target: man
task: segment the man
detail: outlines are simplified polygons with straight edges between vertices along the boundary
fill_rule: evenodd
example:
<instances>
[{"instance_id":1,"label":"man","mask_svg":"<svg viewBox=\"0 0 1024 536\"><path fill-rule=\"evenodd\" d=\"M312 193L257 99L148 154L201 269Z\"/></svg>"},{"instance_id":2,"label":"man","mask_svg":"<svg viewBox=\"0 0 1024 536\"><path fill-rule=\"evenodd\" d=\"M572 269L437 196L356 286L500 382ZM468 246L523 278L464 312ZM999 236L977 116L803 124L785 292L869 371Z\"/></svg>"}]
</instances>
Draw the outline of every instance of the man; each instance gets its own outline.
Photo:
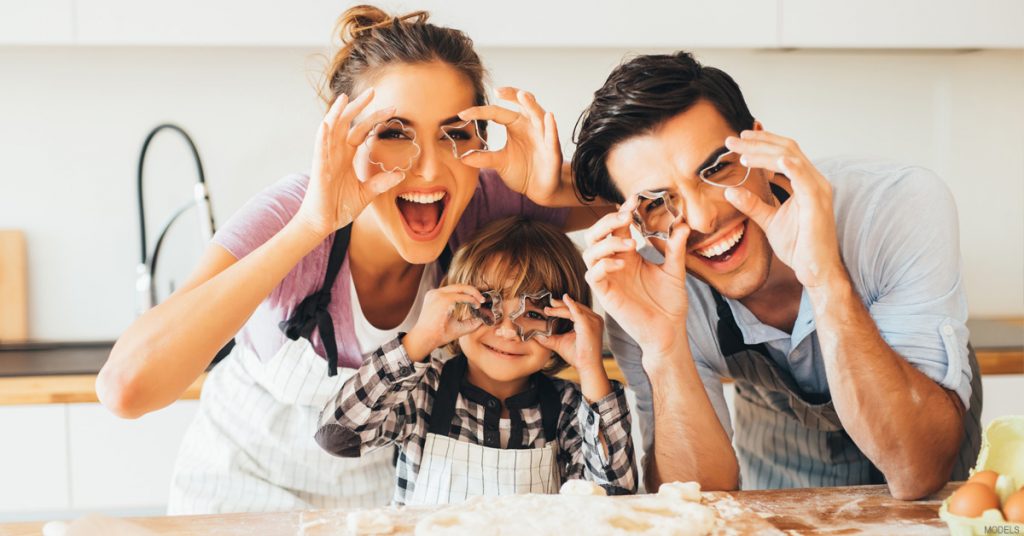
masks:
<instances>
[{"instance_id":1,"label":"man","mask_svg":"<svg viewBox=\"0 0 1024 536\"><path fill-rule=\"evenodd\" d=\"M980 378L965 324L967 307L961 280L956 208L944 183L928 170L888 162L835 160L811 163L794 141L764 130L751 114L736 83L725 72L699 64L689 53L638 56L615 69L580 119L573 171L581 196L619 203L622 209L601 219L587 233L588 280L608 314L611 348L637 398L647 490L667 481L698 480L705 489L768 488L886 483L894 497L914 500L940 489L951 477L964 479L979 450ZM629 227L642 231L665 260L660 265L639 255ZM734 379L736 422L731 424L720 378ZM658 214L671 219L671 226L655 230Z\"/></svg>"}]
</instances>

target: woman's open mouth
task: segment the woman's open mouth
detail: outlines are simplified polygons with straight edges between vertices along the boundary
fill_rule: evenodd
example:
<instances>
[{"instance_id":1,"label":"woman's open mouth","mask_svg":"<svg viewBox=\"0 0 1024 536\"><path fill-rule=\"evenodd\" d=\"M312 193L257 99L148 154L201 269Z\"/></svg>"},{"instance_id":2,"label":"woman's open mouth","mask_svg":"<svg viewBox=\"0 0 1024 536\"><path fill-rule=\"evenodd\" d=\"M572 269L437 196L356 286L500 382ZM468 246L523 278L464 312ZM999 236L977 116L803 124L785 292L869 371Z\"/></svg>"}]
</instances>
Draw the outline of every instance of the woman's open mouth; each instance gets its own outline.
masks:
<instances>
[{"instance_id":1,"label":"woman's open mouth","mask_svg":"<svg viewBox=\"0 0 1024 536\"><path fill-rule=\"evenodd\" d=\"M448 192L442 188L437 188L427 191L408 191L397 194L396 204L407 232L415 241L427 241L432 240L438 236L441 230L448 198Z\"/></svg>"}]
</instances>

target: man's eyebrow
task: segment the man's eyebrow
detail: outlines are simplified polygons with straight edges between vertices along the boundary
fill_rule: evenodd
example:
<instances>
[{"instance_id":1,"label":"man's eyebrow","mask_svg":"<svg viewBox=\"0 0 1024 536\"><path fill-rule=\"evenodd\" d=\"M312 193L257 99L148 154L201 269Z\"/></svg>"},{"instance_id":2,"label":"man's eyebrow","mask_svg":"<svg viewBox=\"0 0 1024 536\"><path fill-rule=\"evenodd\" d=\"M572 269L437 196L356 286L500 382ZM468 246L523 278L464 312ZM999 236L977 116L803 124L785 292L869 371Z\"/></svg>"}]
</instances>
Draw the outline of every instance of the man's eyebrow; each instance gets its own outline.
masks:
<instances>
[{"instance_id":1,"label":"man's eyebrow","mask_svg":"<svg viewBox=\"0 0 1024 536\"><path fill-rule=\"evenodd\" d=\"M722 155L729 151L724 145L723 146L713 151L699 166L695 171L695 174L699 176L702 171L713 164Z\"/></svg>"}]
</instances>

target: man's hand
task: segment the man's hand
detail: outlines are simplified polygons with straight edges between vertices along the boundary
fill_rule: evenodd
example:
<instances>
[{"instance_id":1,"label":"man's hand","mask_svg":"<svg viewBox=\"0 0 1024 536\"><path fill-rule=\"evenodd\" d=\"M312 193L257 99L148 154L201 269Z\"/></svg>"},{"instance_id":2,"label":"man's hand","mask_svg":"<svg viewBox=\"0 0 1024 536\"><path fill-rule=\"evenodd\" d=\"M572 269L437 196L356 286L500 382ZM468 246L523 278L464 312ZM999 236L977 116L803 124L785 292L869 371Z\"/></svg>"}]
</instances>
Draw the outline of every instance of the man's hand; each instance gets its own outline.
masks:
<instances>
[{"instance_id":1,"label":"man's hand","mask_svg":"<svg viewBox=\"0 0 1024 536\"><path fill-rule=\"evenodd\" d=\"M582 255L588 267L586 278L603 307L644 350L645 360L649 356L655 360L676 344L687 344L685 337L685 324L687 309L685 250L690 228L684 223L678 222L666 243L664 264L657 265L646 262L635 249L635 242L630 236L631 213L636 201L629 201L617 212L604 216L588 230L585 236L587 246Z\"/></svg>"},{"instance_id":2,"label":"man's hand","mask_svg":"<svg viewBox=\"0 0 1024 536\"><path fill-rule=\"evenodd\" d=\"M833 194L831 185L802 152L795 141L766 131L746 130L739 137L726 138L726 147L741 155L741 163L752 168L760 168L785 175L790 181L793 192L790 198L779 206L767 203L745 188L728 188L724 196L729 202L763 229L776 256L793 270L800 283L809 290L847 277L839 251L833 207Z\"/></svg>"}]
</instances>

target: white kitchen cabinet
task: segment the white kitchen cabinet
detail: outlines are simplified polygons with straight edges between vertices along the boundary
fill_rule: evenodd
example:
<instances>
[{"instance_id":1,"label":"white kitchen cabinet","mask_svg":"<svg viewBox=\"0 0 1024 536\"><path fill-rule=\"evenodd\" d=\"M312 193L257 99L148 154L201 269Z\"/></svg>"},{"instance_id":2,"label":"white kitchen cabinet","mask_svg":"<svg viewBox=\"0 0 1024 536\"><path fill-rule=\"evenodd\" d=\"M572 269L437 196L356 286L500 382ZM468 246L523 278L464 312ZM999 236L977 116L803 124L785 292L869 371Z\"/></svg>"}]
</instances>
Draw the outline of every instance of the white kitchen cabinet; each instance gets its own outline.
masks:
<instances>
[{"instance_id":1,"label":"white kitchen cabinet","mask_svg":"<svg viewBox=\"0 0 1024 536\"><path fill-rule=\"evenodd\" d=\"M547 0L525 0L503 4L464 0L432 0L410 1L384 0L373 3L397 14L420 9L431 12L431 21L465 30L479 47L531 47L563 46L580 47L773 47L777 41L777 0L688 0L669 2L658 0L596 0L588 2L554 2ZM77 39L80 44L109 45L161 45L298 46L327 47L332 41L336 19L352 2L313 0L282 2L275 0L183 0L167 3L126 0L77 0Z\"/></svg>"},{"instance_id":2,"label":"white kitchen cabinet","mask_svg":"<svg viewBox=\"0 0 1024 536\"><path fill-rule=\"evenodd\" d=\"M61 405L0 406L0 429L2 436L0 443L0 520L43 511L66 510L69 506L68 463L68 440L66 422L66 407Z\"/></svg>"},{"instance_id":3,"label":"white kitchen cabinet","mask_svg":"<svg viewBox=\"0 0 1024 536\"><path fill-rule=\"evenodd\" d=\"M74 41L73 0L0 0L0 45L11 44L59 45L70 44Z\"/></svg>"},{"instance_id":4,"label":"white kitchen cabinet","mask_svg":"<svg viewBox=\"0 0 1024 536\"><path fill-rule=\"evenodd\" d=\"M853 2L846 0L781 0L780 46L801 48L1024 48L1024 2L1017 0L865 0Z\"/></svg>"},{"instance_id":5,"label":"white kitchen cabinet","mask_svg":"<svg viewBox=\"0 0 1024 536\"><path fill-rule=\"evenodd\" d=\"M183 434L192 420L198 407L198 401L180 401L168 407L135 420L123 420L113 415L99 404L70 404L68 411L68 443L70 447L70 486L71 508L76 511L86 511L147 508L162 511L166 505L173 466Z\"/></svg>"},{"instance_id":6,"label":"white kitchen cabinet","mask_svg":"<svg viewBox=\"0 0 1024 536\"><path fill-rule=\"evenodd\" d=\"M285 2L278 0L182 0L171 2L124 0L77 0L77 43L89 45L158 45L183 46L329 46L336 19L346 4L327 0L301 0Z\"/></svg>"}]
</instances>

